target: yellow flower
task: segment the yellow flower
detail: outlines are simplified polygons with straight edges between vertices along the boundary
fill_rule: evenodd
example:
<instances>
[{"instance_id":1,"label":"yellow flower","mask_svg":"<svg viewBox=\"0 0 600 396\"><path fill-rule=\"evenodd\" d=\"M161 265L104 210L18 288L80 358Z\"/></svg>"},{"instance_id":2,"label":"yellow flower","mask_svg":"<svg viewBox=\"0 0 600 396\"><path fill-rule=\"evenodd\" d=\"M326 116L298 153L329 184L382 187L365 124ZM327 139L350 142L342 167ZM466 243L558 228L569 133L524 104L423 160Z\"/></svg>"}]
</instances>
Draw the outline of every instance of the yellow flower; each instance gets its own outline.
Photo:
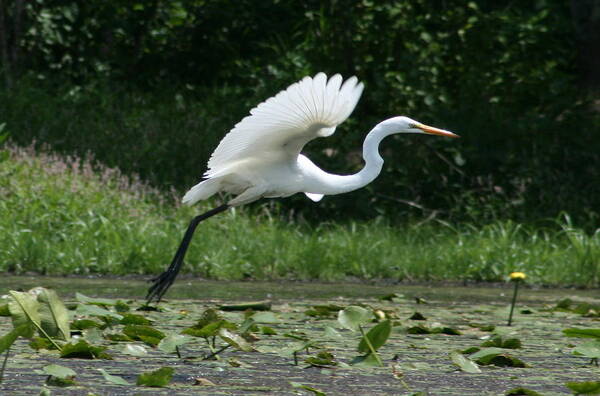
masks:
<instances>
[{"instance_id":1,"label":"yellow flower","mask_svg":"<svg viewBox=\"0 0 600 396\"><path fill-rule=\"evenodd\" d=\"M521 272L511 272L509 276L511 281L517 281L524 280L526 277L525 273Z\"/></svg>"}]
</instances>

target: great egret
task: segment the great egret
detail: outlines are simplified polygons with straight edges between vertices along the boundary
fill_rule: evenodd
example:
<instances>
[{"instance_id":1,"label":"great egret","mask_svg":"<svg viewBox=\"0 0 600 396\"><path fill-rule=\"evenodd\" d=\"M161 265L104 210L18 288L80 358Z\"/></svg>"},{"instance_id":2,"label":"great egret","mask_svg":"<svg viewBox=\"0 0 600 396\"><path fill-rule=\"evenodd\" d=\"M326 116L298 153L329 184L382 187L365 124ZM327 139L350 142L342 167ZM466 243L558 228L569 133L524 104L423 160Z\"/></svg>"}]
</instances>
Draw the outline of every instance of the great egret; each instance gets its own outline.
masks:
<instances>
[{"instance_id":1,"label":"great egret","mask_svg":"<svg viewBox=\"0 0 600 396\"><path fill-rule=\"evenodd\" d=\"M318 137L326 137L333 134L337 126L347 119L355 107L363 91L363 86L354 76L342 83L342 77L337 74L328 79L324 73L318 73L314 78L306 77L252 109L249 116L242 119L222 140L210 158L204 180L190 189L183 198L183 203L190 205L208 198L218 192L225 192L237 195L226 203L194 218L191 222L173 259L167 270L154 279L146 297L148 303L155 299L158 303L174 281L181 268L185 254L195 230L199 223L229 208L249 203L262 198L286 197L301 192L316 203L325 195L341 194L361 188L375 179L382 169L383 161L377 150L381 140L387 136L398 133L424 133L452 137L459 137L451 132L424 125L407 117L401 116L390 118L376 125L366 136L363 147L364 168L354 175L338 175L325 172L300 152L308 142Z\"/></svg>"}]
</instances>

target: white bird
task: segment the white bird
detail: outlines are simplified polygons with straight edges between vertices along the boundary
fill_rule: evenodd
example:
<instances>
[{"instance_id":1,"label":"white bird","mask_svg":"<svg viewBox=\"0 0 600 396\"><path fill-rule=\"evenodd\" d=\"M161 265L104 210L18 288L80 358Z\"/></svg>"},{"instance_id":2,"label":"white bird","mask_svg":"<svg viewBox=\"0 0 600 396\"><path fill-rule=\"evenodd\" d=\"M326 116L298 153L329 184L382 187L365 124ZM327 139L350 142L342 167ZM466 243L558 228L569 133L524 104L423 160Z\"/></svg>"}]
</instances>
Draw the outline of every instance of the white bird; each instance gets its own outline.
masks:
<instances>
[{"instance_id":1,"label":"white bird","mask_svg":"<svg viewBox=\"0 0 600 396\"><path fill-rule=\"evenodd\" d=\"M331 136L339 124L346 120L354 109L365 87L354 76L344 81L338 73L327 80L325 73L319 73L314 77L306 77L252 109L249 116L242 119L221 141L209 160L204 180L190 189L183 198L184 203L189 205L207 199L220 191L236 195L226 203L194 218L191 222L169 268L155 279L147 295L148 304L154 299L159 302L176 277L183 263L183 259L195 229L200 222L229 208L249 203L262 198L286 197L301 192L317 203L323 196L345 193L361 188L375 179L382 169L383 160L378 151L381 140L390 135L398 133L424 133L452 137L459 137L451 132L424 125L405 116L394 117L378 123L366 136L363 147L364 168L354 175L338 175L325 172L300 152L304 146L314 138Z\"/></svg>"}]
</instances>

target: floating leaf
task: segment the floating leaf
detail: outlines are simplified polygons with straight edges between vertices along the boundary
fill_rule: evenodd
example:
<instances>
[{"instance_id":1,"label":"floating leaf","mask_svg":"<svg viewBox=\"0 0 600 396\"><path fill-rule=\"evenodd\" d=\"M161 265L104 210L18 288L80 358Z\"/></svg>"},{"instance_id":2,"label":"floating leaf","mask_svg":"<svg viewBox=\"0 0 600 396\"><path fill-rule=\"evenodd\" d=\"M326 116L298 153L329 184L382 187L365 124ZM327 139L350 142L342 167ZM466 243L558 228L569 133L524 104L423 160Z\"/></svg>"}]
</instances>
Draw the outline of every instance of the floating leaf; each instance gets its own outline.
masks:
<instances>
[{"instance_id":1,"label":"floating leaf","mask_svg":"<svg viewBox=\"0 0 600 396\"><path fill-rule=\"evenodd\" d=\"M102 374L105 380L114 384L119 385L132 385L120 376L112 375L106 372L104 369L100 368L101 369L98 369Z\"/></svg>"},{"instance_id":2,"label":"floating leaf","mask_svg":"<svg viewBox=\"0 0 600 396\"><path fill-rule=\"evenodd\" d=\"M396 293L389 293L391 294L387 294L377 298L380 300L385 301L395 301L400 300L404 298L404 295Z\"/></svg>"},{"instance_id":3,"label":"floating leaf","mask_svg":"<svg viewBox=\"0 0 600 396\"><path fill-rule=\"evenodd\" d=\"M481 348L477 347L470 347L463 350L459 352L465 355L470 355L475 353L481 350Z\"/></svg>"},{"instance_id":4,"label":"floating leaf","mask_svg":"<svg viewBox=\"0 0 600 396\"><path fill-rule=\"evenodd\" d=\"M311 308L304 312L307 316L324 318L325 317L330 317L336 315L344 307L332 304L327 305L315 305Z\"/></svg>"},{"instance_id":5,"label":"floating leaf","mask_svg":"<svg viewBox=\"0 0 600 396\"><path fill-rule=\"evenodd\" d=\"M260 330L263 335L277 335L277 332L272 328L268 326L262 326Z\"/></svg>"},{"instance_id":6,"label":"floating leaf","mask_svg":"<svg viewBox=\"0 0 600 396\"><path fill-rule=\"evenodd\" d=\"M342 334L333 328L329 326L326 326L324 330L324 335L329 338L341 338L343 337Z\"/></svg>"},{"instance_id":7,"label":"floating leaf","mask_svg":"<svg viewBox=\"0 0 600 396\"><path fill-rule=\"evenodd\" d=\"M432 332L432 330L423 325L419 325L417 326L410 327L407 329L407 333L410 334L431 334Z\"/></svg>"},{"instance_id":8,"label":"floating leaf","mask_svg":"<svg viewBox=\"0 0 600 396\"><path fill-rule=\"evenodd\" d=\"M338 364L335 360L334 356L331 352L327 351L319 351L316 356L311 356L305 359L306 363L312 366L319 367L329 367L334 366Z\"/></svg>"},{"instance_id":9,"label":"floating leaf","mask_svg":"<svg viewBox=\"0 0 600 396\"><path fill-rule=\"evenodd\" d=\"M354 331L358 331L360 325L367 323L372 317L372 312L369 310L359 306L350 306L338 312L338 321L340 325L344 328Z\"/></svg>"},{"instance_id":10,"label":"floating leaf","mask_svg":"<svg viewBox=\"0 0 600 396\"><path fill-rule=\"evenodd\" d=\"M84 316L91 316L106 317L113 318L117 320L122 320L123 316L119 314L106 309L96 305L78 304L74 314Z\"/></svg>"},{"instance_id":11,"label":"floating leaf","mask_svg":"<svg viewBox=\"0 0 600 396\"><path fill-rule=\"evenodd\" d=\"M365 335L369 340L372 346L375 351L385 344L391 333L392 326L390 321L386 320L378 324L369 330ZM371 352L371 351L365 339L362 338L358 346L358 351L364 353Z\"/></svg>"},{"instance_id":12,"label":"floating leaf","mask_svg":"<svg viewBox=\"0 0 600 396\"><path fill-rule=\"evenodd\" d=\"M151 346L155 346L165 337L164 333L150 326L140 325L128 325L123 329L123 333L128 336L135 340L140 340L146 343Z\"/></svg>"},{"instance_id":13,"label":"floating leaf","mask_svg":"<svg viewBox=\"0 0 600 396\"><path fill-rule=\"evenodd\" d=\"M100 323L90 319L80 319L72 322L71 325L72 328L78 330L83 330L91 328L97 328L102 326Z\"/></svg>"},{"instance_id":14,"label":"floating leaf","mask_svg":"<svg viewBox=\"0 0 600 396\"><path fill-rule=\"evenodd\" d=\"M83 338L88 342L91 344L100 343L104 341L103 333L101 329L95 328L91 328L83 331Z\"/></svg>"},{"instance_id":15,"label":"floating leaf","mask_svg":"<svg viewBox=\"0 0 600 396\"><path fill-rule=\"evenodd\" d=\"M459 335L463 334L460 331L450 327L438 327L431 329L431 333L436 334L440 334L455 335Z\"/></svg>"},{"instance_id":16,"label":"floating leaf","mask_svg":"<svg viewBox=\"0 0 600 396\"><path fill-rule=\"evenodd\" d=\"M49 376L46 380L47 385L63 387L75 385L76 383L74 379L77 373L70 368L54 364L50 364L42 368L42 371Z\"/></svg>"},{"instance_id":17,"label":"floating leaf","mask_svg":"<svg viewBox=\"0 0 600 396\"><path fill-rule=\"evenodd\" d=\"M76 385L75 379L71 378L61 378L53 376L48 376L45 382L47 385L51 386L66 387Z\"/></svg>"},{"instance_id":18,"label":"floating leaf","mask_svg":"<svg viewBox=\"0 0 600 396\"><path fill-rule=\"evenodd\" d=\"M600 394L600 381L588 381L584 382L567 382L565 385L574 392L578 395L591 395Z\"/></svg>"},{"instance_id":19,"label":"floating leaf","mask_svg":"<svg viewBox=\"0 0 600 396\"><path fill-rule=\"evenodd\" d=\"M118 342L127 342L134 341L132 338L124 334L120 333L110 333L104 335L105 338L111 341Z\"/></svg>"},{"instance_id":20,"label":"floating leaf","mask_svg":"<svg viewBox=\"0 0 600 396\"><path fill-rule=\"evenodd\" d=\"M573 349L573 354L580 355L592 359L600 359L600 340L593 340L582 344Z\"/></svg>"},{"instance_id":21,"label":"floating leaf","mask_svg":"<svg viewBox=\"0 0 600 396\"><path fill-rule=\"evenodd\" d=\"M104 352L106 348L103 347L93 346L81 338L76 344L71 343L65 344L62 349L60 354L61 358L69 358L92 359L113 359L110 355Z\"/></svg>"},{"instance_id":22,"label":"floating leaf","mask_svg":"<svg viewBox=\"0 0 600 396\"><path fill-rule=\"evenodd\" d=\"M122 351L122 353L127 354L132 356L141 357L146 356L148 353L145 347L141 345L131 344L126 344Z\"/></svg>"},{"instance_id":23,"label":"floating leaf","mask_svg":"<svg viewBox=\"0 0 600 396\"><path fill-rule=\"evenodd\" d=\"M170 334L164 338L160 340L160 341L157 347L162 351L166 353L172 353L176 352L176 348L189 342L192 341L192 337L176 334Z\"/></svg>"},{"instance_id":24,"label":"floating leaf","mask_svg":"<svg viewBox=\"0 0 600 396\"><path fill-rule=\"evenodd\" d=\"M290 384L293 388L297 388L305 390L311 392L316 396L325 396L327 395L323 392L315 388L296 382L290 382Z\"/></svg>"},{"instance_id":25,"label":"floating leaf","mask_svg":"<svg viewBox=\"0 0 600 396\"><path fill-rule=\"evenodd\" d=\"M192 327L183 330L182 333L196 337L200 337L204 338L213 337L218 335L220 329L223 328L231 330L235 330L237 326L234 324L225 320L221 319L207 324L199 329L196 325Z\"/></svg>"},{"instance_id":26,"label":"floating leaf","mask_svg":"<svg viewBox=\"0 0 600 396\"><path fill-rule=\"evenodd\" d=\"M495 347L488 347L490 348L486 348L482 349L475 353L469 356L470 359L475 360L476 360L489 355L495 355L500 354L504 352L501 348Z\"/></svg>"},{"instance_id":27,"label":"floating leaf","mask_svg":"<svg viewBox=\"0 0 600 396\"><path fill-rule=\"evenodd\" d=\"M70 368L64 366L53 364L45 366L41 369L45 374L54 376L62 379L70 377L74 377L77 375L75 371Z\"/></svg>"},{"instance_id":28,"label":"floating leaf","mask_svg":"<svg viewBox=\"0 0 600 396\"><path fill-rule=\"evenodd\" d=\"M518 349L522 347L522 344L520 340L516 338L503 339L501 336L496 336L491 339L486 341L481 344L482 347L495 347L509 349Z\"/></svg>"},{"instance_id":29,"label":"floating leaf","mask_svg":"<svg viewBox=\"0 0 600 396\"><path fill-rule=\"evenodd\" d=\"M563 330L563 334L566 336L570 337L591 338L600 338L600 329L590 329L568 328Z\"/></svg>"},{"instance_id":30,"label":"floating leaf","mask_svg":"<svg viewBox=\"0 0 600 396\"><path fill-rule=\"evenodd\" d=\"M136 382L138 386L157 387L163 387L168 385L171 381L174 373L174 369L170 367L163 367L159 369L154 371L143 373L139 375Z\"/></svg>"},{"instance_id":31,"label":"floating leaf","mask_svg":"<svg viewBox=\"0 0 600 396\"><path fill-rule=\"evenodd\" d=\"M450 353L450 357L453 363L457 366L463 371L469 373L481 373L481 370L477 364L459 352L454 351Z\"/></svg>"},{"instance_id":32,"label":"floating leaf","mask_svg":"<svg viewBox=\"0 0 600 396\"><path fill-rule=\"evenodd\" d=\"M144 316L136 314L133 314L125 313L119 323L123 325L150 325L151 321L144 317Z\"/></svg>"},{"instance_id":33,"label":"floating leaf","mask_svg":"<svg viewBox=\"0 0 600 396\"><path fill-rule=\"evenodd\" d=\"M250 318L256 322L257 323L266 323L270 324L279 323L280 321L273 312L267 311L263 312L258 312L253 314Z\"/></svg>"},{"instance_id":34,"label":"floating leaf","mask_svg":"<svg viewBox=\"0 0 600 396\"><path fill-rule=\"evenodd\" d=\"M424 316L419 312L414 312L409 318L409 320L417 320L419 321L426 320L425 316Z\"/></svg>"},{"instance_id":35,"label":"floating leaf","mask_svg":"<svg viewBox=\"0 0 600 396\"><path fill-rule=\"evenodd\" d=\"M377 357L372 354L366 354L368 355L359 356L355 357L350 363L351 365L359 367L381 367L380 361Z\"/></svg>"},{"instance_id":36,"label":"floating leaf","mask_svg":"<svg viewBox=\"0 0 600 396\"><path fill-rule=\"evenodd\" d=\"M221 328L218 334L222 339L230 345L237 349L242 351L249 352L254 350L253 348L243 337L224 328Z\"/></svg>"},{"instance_id":37,"label":"floating leaf","mask_svg":"<svg viewBox=\"0 0 600 396\"><path fill-rule=\"evenodd\" d=\"M43 289L37 297L37 301L41 304L39 310L41 322L41 326L50 337L57 337L69 342L70 336L69 315L65 306L59 298L55 291L46 289Z\"/></svg>"},{"instance_id":38,"label":"floating leaf","mask_svg":"<svg viewBox=\"0 0 600 396\"><path fill-rule=\"evenodd\" d=\"M489 347L491 348L485 348L469 356L472 360L476 361L479 365L493 365L501 367L519 367L523 368L528 366L524 362L517 358L504 352L502 348Z\"/></svg>"}]
</instances>

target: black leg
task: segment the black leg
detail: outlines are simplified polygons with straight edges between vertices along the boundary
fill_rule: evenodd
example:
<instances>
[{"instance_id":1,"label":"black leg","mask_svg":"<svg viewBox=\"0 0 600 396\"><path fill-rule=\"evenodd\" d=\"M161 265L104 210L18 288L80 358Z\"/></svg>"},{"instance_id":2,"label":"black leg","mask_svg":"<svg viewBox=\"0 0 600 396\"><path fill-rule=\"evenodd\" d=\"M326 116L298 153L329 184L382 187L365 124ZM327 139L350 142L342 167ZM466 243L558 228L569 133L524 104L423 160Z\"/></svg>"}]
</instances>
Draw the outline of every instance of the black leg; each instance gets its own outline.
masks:
<instances>
[{"instance_id":1,"label":"black leg","mask_svg":"<svg viewBox=\"0 0 600 396\"><path fill-rule=\"evenodd\" d=\"M179 247L169 267L161 274L157 277L150 280L154 283L149 289L146 298L148 305L154 300L158 303L174 281L183 264L183 260L195 230L199 223L215 215L228 209L228 205L224 204L196 217L191 221Z\"/></svg>"}]
</instances>

